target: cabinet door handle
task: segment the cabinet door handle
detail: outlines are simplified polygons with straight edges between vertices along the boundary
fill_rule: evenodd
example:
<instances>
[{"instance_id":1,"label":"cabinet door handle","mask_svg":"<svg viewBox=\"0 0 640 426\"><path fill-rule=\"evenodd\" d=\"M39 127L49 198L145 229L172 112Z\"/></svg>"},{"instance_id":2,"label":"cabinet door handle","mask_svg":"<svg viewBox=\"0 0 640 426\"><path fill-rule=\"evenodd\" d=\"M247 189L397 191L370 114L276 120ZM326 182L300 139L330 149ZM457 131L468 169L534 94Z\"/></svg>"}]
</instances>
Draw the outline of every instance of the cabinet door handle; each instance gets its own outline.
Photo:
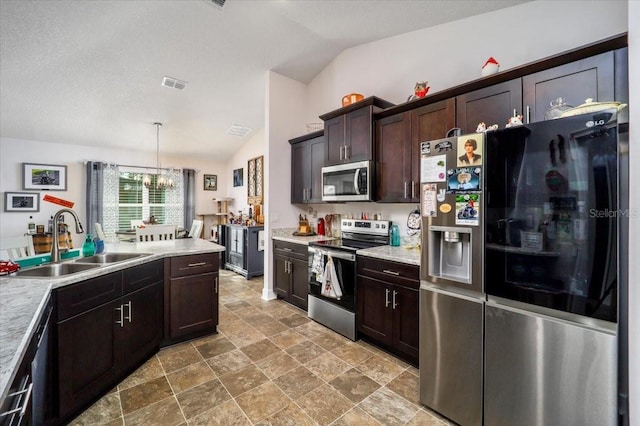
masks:
<instances>
[{"instance_id":1,"label":"cabinet door handle","mask_svg":"<svg viewBox=\"0 0 640 426\"><path fill-rule=\"evenodd\" d=\"M411 194L412 198L415 198L416 197L415 190L415 182L413 181L411 181Z\"/></svg>"},{"instance_id":2,"label":"cabinet door handle","mask_svg":"<svg viewBox=\"0 0 640 426\"><path fill-rule=\"evenodd\" d=\"M216 275L215 280L215 292L217 295L218 291L218 278Z\"/></svg>"},{"instance_id":3,"label":"cabinet door handle","mask_svg":"<svg viewBox=\"0 0 640 426\"><path fill-rule=\"evenodd\" d=\"M123 307L123 306L124 305L120 305L120 307L116 308L117 312L118 310L120 314L120 320L115 322L118 324L122 327L124 327Z\"/></svg>"},{"instance_id":4,"label":"cabinet door handle","mask_svg":"<svg viewBox=\"0 0 640 426\"><path fill-rule=\"evenodd\" d=\"M283 251L290 252L292 251L292 249L287 247L284 247L280 249Z\"/></svg>"},{"instance_id":5,"label":"cabinet door handle","mask_svg":"<svg viewBox=\"0 0 640 426\"><path fill-rule=\"evenodd\" d=\"M311 188L308 188L307 191L307 199L306 199L307 201L311 200L312 196L312 193Z\"/></svg>"},{"instance_id":6,"label":"cabinet door handle","mask_svg":"<svg viewBox=\"0 0 640 426\"><path fill-rule=\"evenodd\" d=\"M390 302L389 297L390 291L389 289L385 289L385 308L388 307Z\"/></svg>"},{"instance_id":7,"label":"cabinet door handle","mask_svg":"<svg viewBox=\"0 0 640 426\"><path fill-rule=\"evenodd\" d=\"M348 160L350 157L349 146L345 145L344 151L345 155L344 153L345 160Z\"/></svg>"},{"instance_id":8,"label":"cabinet door handle","mask_svg":"<svg viewBox=\"0 0 640 426\"><path fill-rule=\"evenodd\" d=\"M513 115L511 116L516 117L517 115L517 111L514 107L513 111Z\"/></svg>"},{"instance_id":9,"label":"cabinet door handle","mask_svg":"<svg viewBox=\"0 0 640 426\"><path fill-rule=\"evenodd\" d=\"M26 393L26 395L22 406L2 413L0 413L0 418L14 414L19 412L19 418L23 418L25 416L26 412L30 405L29 403L31 396L33 388L33 382L31 382L26 389L21 390L7 395L7 398L12 397Z\"/></svg>"},{"instance_id":10,"label":"cabinet door handle","mask_svg":"<svg viewBox=\"0 0 640 426\"><path fill-rule=\"evenodd\" d=\"M130 324L132 321L132 302L130 301L123 306L126 306L128 309L128 316L126 317L123 318L126 319L127 319Z\"/></svg>"},{"instance_id":11,"label":"cabinet door handle","mask_svg":"<svg viewBox=\"0 0 640 426\"><path fill-rule=\"evenodd\" d=\"M392 299L393 300L392 309L394 309L395 310L398 305L396 302L396 299L397 291L394 290L393 292Z\"/></svg>"},{"instance_id":12,"label":"cabinet door handle","mask_svg":"<svg viewBox=\"0 0 640 426\"><path fill-rule=\"evenodd\" d=\"M386 270L383 270L383 273L390 274L390 275L399 276L400 274L399 272L388 270L384 269Z\"/></svg>"},{"instance_id":13,"label":"cabinet door handle","mask_svg":"<svg viewBox=\"0 0 640 426\"><path fill-rule=\"evenodd\" d=\"M340 161L341 160L343 160L343 152L344 146L341 146L339 152Z\"/></svg>"},{"instance_id":14,"label":"cabinet door handle","mask_svg":"<svg viewBox=\"0 0 640 426\"><path fill-rule=\"evenodd\" d=\"M186 266L190 267L196 267L203 266L207 265L207 262L199 262L195 263L191 263Z\"/></svg>"},{"instance_id":15,"label":"cabinet door handle","mask_svg":"<svg viewBox=\"0 0 640 426\"><path fill-rule=\"evenodd\" d=\"M405 181L403 186L404 194L404 198L407 198L408 193L407 189L407 185L408 183L409 182Z\"/></svg>"},{"instance_id":16,"label":"cabinet door handle","mask_svg":"<svg viewBox=\"0 0 640 426\"><path fill-rule=\"evenodd\" d=\"M530 122L531 107L528 104L526 107L526 124L529 124Z\"/></svg>"}]
</instances>

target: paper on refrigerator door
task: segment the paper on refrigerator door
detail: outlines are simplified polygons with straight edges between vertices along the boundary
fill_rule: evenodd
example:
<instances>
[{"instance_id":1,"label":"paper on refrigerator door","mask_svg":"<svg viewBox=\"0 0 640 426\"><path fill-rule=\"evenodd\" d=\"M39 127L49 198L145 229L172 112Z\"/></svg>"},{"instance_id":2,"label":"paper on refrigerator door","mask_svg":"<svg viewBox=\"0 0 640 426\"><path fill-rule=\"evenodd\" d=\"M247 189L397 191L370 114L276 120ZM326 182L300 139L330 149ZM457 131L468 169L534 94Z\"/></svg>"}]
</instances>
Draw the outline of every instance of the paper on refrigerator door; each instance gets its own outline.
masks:
<instances>
[{"instance_id":1,"label":"paper on refrigerator door","mask_svg":"<svg viewBox=\"0 0 640 426\"><path fill-rule=\"evenodd\" d=\"M437 184L426 184L422 184L422 197L421 210L422 216L427 217L437 217Z\"/></svg>"},{"instance_id":2,"label":"paper on refrigerator door","mask_svg":"<svg viewBox=\"0 0 640 426\"><path fill-rule=\"evenodd\" d=\"M421 182L444 182L446 178L446 155L437 155L428 157L426 156L421 156Z\"/></svg>"}]
</instances>

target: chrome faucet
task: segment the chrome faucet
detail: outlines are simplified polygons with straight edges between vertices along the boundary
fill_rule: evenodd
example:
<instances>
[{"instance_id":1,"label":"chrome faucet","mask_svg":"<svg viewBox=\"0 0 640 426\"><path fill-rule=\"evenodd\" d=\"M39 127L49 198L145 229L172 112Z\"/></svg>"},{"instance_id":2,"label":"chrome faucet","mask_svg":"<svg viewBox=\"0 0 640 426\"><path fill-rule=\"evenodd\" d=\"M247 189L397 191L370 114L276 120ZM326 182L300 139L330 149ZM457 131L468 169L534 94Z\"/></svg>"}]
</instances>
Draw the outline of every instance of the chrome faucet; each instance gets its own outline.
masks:
<instances>
[{"instance_id":1,"label":"chrome faucet","mask_svg":"<svg viewBox=\"0 0 640 426\"><path fill-rule=\"evenodd\" d=\"M59 234L58 220L62 214L67 213L71 214L75 221L76 227L76 231L79 235L84 232L82 225L77 215L73 210L69 209L62 209L55 213L53 218L53 222L52 239L53 237L51 252L51 262L56 263L60 262Z\"/></svg>"}]
</instances>

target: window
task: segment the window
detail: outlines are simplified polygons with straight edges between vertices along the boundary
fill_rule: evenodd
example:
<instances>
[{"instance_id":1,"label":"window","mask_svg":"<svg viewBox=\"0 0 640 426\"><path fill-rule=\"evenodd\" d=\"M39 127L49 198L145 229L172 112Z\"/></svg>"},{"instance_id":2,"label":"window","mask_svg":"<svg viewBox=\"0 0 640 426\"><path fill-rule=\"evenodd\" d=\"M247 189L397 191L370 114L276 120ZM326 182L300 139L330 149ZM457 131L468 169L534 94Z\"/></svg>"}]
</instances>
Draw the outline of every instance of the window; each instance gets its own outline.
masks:
<instances>
[{"instance_id":1,"label":"window","mask_svg":"<svg viewBox=\"0 0 640 426\"><path fill-rule=\"evenodd\" d=\"M103 227L106 235L115 236L115 232L131 229L131 220L138 220L149 221L152 216L158 224L171 224L180 227L184 227L184 189L182 172L164 172L165 177L170 178L175 185L171 188L156 188L157 177L155 169L149 170L142 168L115 166L104 171ZM143 184L143 178L146 173L152 181L148 187Z\"/></svg>"},{"instance_id":2,"label":"window","mask_svg":"<svg viewBox=\"0 0 640 426\"><path fill-rule=\"evenodd\" d=\"M154 221L160 224L172 224L184 228L183 197L182 175L178 173L164 173L175 183L173 188L157 188L156 183L159 175L149 175L151 182L148 188L143 183L143 174L120 166L118 180L118 230L130 229L132 220Z\"/></svg>"}]
</instances>

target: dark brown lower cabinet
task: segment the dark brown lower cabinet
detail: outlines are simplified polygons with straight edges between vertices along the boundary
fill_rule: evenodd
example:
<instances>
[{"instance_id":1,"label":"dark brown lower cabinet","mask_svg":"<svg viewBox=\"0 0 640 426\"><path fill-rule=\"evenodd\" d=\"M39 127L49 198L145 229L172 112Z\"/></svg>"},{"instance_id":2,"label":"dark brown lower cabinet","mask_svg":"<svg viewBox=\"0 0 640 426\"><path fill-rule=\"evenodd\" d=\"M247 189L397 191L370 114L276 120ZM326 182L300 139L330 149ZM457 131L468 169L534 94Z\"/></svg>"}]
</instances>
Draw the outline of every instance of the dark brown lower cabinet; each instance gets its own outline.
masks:
<instances>
[{"instance_id":1,"label":"dark brown lower cabinet","mask_svg":"<svg viewBox=\"0 0 640 426\"><path fill-rule=\"evenodd\" d=\"M203 335L217 332L218 319L219 257L217 253L200 254L172 257L165 261L165 310L165 338L162 345L173 344Z\"/></svg>"},{"instance_id":2,"label":"dark brown lower cabinet","mask_svg":"<svg viewBox=\"0 0 640 426\"><path fill-rule=\"evenodd\" d=\"M358 257L357 264L358 273L357 282L357 310L356 319L359 336L376 344L384 349L417 366L419 350L419 324L418 320L419 292L419 268L416 266L366 257Z\"/></svg>"},{"instance_id":3,"label":"dark brown lower cabinet","mask_svg":"<svg viewBox=\"0 0 640 426\"><path fill-rule=\"evenodd\" d=\"M58 420L62 422L68 420L112 388L120 380L158 351L162 335L162 261L157 261L63 287L55 291L56 309L57 358Z\"/></svg>"},{"instance_id":4,"label":"dark brown lower cabinet","mask_svg":"<svg viewBox=\"0 0 640 426\"><path fill-rule=\"evenodd\" d=\"M274 240L273 242L274 254L273 258L274 270L274 288L277 296L302 309L307 310L308 308L309 279L308 272L308 249L306 245Z\"/></svg>"}]
</instances>

